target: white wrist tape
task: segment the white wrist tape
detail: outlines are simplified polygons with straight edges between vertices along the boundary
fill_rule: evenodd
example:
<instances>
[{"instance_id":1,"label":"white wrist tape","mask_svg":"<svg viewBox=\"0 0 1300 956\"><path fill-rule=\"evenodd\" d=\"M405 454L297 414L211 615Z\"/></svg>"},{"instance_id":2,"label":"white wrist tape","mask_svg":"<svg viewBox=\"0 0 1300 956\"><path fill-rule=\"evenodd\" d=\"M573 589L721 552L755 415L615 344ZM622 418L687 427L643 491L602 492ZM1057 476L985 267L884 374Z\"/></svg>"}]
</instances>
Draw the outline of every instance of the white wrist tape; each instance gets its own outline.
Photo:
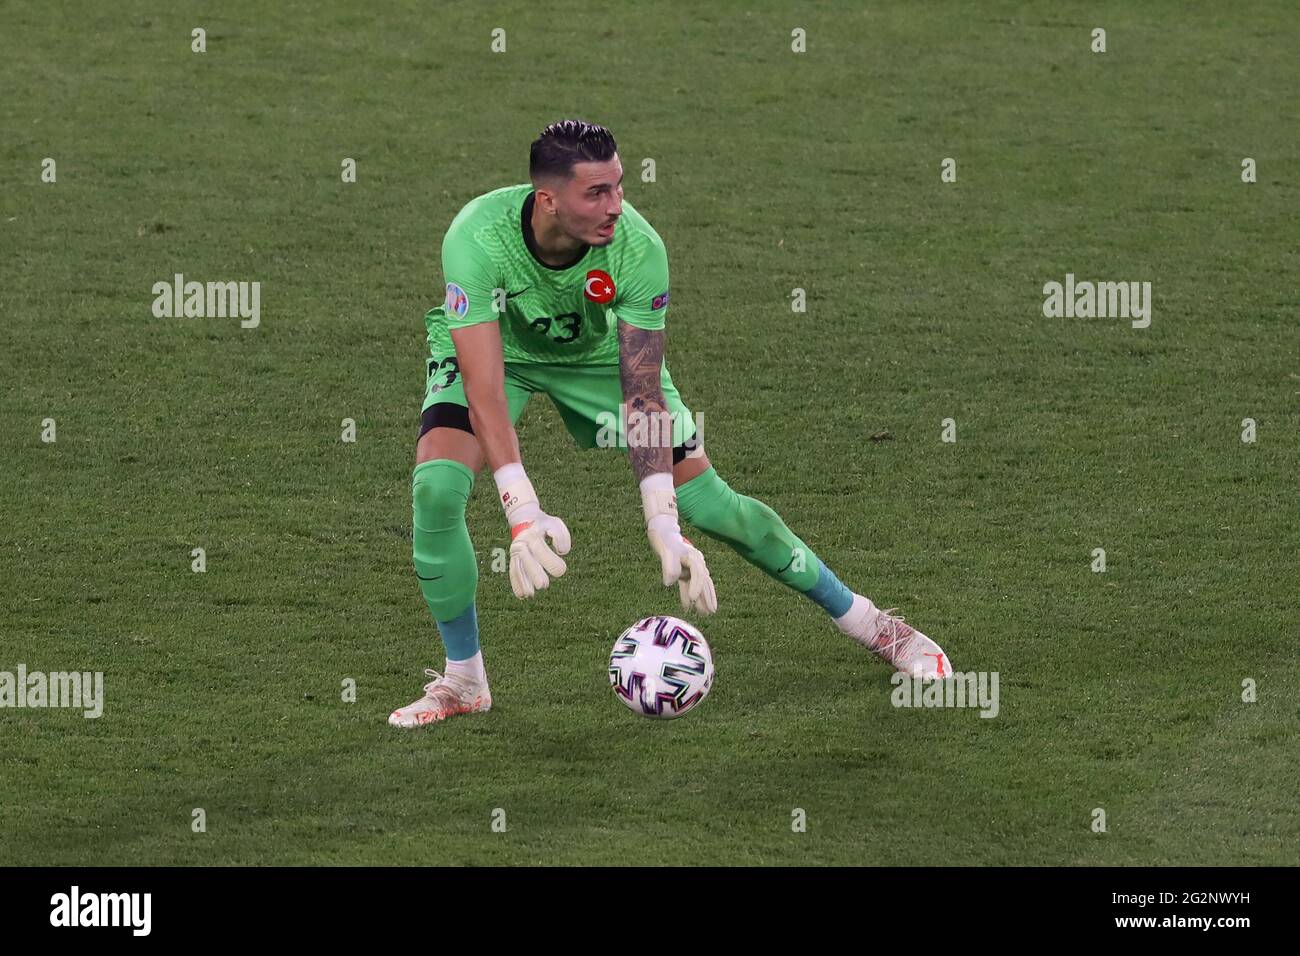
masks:
<instances>
[{"instance_id":1,"label":"white wrist tape","mask_svg":"<svg viewBox=\"0 0 1300 956\"><path fill-rule=\"evenodd\" d=\"M520 463L509 463L496 470L494 475L499 497L509 524L512 528L522 523L534 520L542 514L537 496L530 481Z\"/></svg>"},{"instance_id":2,"label":"white wrist tape","mask_svg":"<svg viewBox=\"0 0 1300 956\"><path fill-rule=\"evenodd\" d=\"M673 527L677 526L678 517L676 496L671 473L655 473L641 481L640 486L643 503L643 513L648 526L656 517L666 517L670 519ZM660 521L655 523L665 525L668 523Z\"/></svg>"}]
</instances>

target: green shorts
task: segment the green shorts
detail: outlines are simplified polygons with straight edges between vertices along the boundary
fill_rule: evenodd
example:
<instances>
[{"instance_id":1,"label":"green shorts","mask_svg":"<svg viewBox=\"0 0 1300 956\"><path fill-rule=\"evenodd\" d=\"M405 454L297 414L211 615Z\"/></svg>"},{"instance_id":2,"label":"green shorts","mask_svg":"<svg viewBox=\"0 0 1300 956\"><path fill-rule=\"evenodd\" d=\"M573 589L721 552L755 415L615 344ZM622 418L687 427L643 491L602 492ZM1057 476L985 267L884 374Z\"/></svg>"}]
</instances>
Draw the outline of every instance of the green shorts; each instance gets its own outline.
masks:
<instances>
[{"instance_id":1,"label":"green shorts","mask_svg":"<svg viewBox=\"0 0 1300 956\"><path fill-rule=\"evenodd\" d=\"M581 448L612 447L627 449L629 440L642 447L648 444L660 447L671 440L674 463L699 451L702 435L698 435L695 421L672 382L665 363L661 368L661 383L668 414L657 419L620 410L623 399L618 365L594 366L506 362L505 366L504 389L512 424L517 422L532 395L541 392L550 397L572 437ZM435 427L454 427L472 433L468 416L468 404L454 351L441 355L434 353L427 359L425 396L421 416L420 435Z\"/></svg>"}]
</instances>

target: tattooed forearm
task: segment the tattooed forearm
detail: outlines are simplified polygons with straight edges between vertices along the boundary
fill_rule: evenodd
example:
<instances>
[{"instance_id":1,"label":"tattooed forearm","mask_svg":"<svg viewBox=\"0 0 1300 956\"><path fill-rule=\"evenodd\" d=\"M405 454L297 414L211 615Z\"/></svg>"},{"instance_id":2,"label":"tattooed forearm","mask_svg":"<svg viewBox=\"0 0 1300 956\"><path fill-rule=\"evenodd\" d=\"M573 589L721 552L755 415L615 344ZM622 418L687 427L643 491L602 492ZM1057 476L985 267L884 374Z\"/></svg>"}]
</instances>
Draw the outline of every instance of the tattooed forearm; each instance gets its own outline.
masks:
<instances>
[{"instance_id":1,"label":"tattooed forearm","mask_svg":"<svg viewBox=\"0 0 1300 956\"><path fill-rule=\"evenodd\" d=\"M662 390L661 379L665 334L663 330L643 330L619 321L618 328L621 385L624 399L629 461L638 483L650 474L672 471L671 427ZM664 440L664 423L668 423L667 440Z\"/></svg>"}]
</instances>

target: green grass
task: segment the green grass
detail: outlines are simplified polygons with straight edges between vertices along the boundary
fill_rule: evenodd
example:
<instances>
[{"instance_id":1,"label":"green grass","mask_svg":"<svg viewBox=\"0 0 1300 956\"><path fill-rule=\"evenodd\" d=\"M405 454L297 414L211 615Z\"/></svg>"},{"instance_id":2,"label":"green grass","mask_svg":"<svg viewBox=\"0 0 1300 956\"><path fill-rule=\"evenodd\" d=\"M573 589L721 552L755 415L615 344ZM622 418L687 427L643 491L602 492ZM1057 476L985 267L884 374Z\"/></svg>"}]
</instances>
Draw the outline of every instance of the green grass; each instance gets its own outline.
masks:
<instances>
[{"instance_id":1,"label":"green grass","mask_svg":"<svg viewBox=\"0 0 1300 956\"><path fill-rule=\"evenodd\" d=\"M1288 3L1038 3L719 4L689 17L649 3L594 20L584 3L481 5L224 4L210 15L164 4L77 5L58 16L31 0L7 3L0 47L0 450L0 668L103 670L108 701L99 721L60 710L0 710L0 864L502 863L1247 864L1295 863L1300 604L1298 219L1295 9ZM438 243L453 214L475 194L526 179L527 144L547 122L570 114L609 124L628 170L627 196L666 239L673 273L668 362L687 403L705 415L710 457L733 487L770 503L851 586L903 611L945 646L958 669L1001 673L1001 713L894 710L888 670L720 544L705 543L722 609L707 625L719 678L702 709L671 724L635 719L608 692L605 659L616 633L643 614L673 610L642 534L636 488L620 455L576 450L549 404L537 399L520 424L525 461L544 501L574 532L569 575L536 601L521 605L489 564L504 524L481 476L469 520L482 561L479 606L494 712L412 734L385 725L442 655L409 566L409 480L423 379L423 311L442 297ZM173 275L262 282L262 323L152 318L150 286ZM1152 281L1153 325L1043 318L1043 283L1078 278ZM788 52L792 27L808 30L808 54ZM1108 29L1108 53L1088 52L1092 27ZM192 27L208 29L208 53L189 52ZM489 53L492 28L507 29L508 53ZM358 159L358 183L340 183L342 158ZM788 308L794 286L808 290L807 315ZM1258 160L1258 183L1239 181L1244 156ZM45 156L57 159L57 184L38 181ZM1258 443L1240 442L1242 418L1257 419ZM958 182L940 183L942 158L957 159ZM339 442L344 417L358 421L357 444ZM656 159L658 182L639 182L642 158ZM1240 702L1242 679L1258 681L1258 703ZM945 417L957 420L957 444L938 441ZM189 571L195 546L207 548L207 573ZM1094 547L1107 549L1107 573L1089 571ZM207 810L208 833L190 832L194 807ZM39 441L43 418L57 420L57 443ZM1090 832L1094 807L1106 809L1108 833ZM790 832L794 807L807 810L808 832ZM356 679L357 703L340 701L342 679Z\"/></svg>"}]
</instances>

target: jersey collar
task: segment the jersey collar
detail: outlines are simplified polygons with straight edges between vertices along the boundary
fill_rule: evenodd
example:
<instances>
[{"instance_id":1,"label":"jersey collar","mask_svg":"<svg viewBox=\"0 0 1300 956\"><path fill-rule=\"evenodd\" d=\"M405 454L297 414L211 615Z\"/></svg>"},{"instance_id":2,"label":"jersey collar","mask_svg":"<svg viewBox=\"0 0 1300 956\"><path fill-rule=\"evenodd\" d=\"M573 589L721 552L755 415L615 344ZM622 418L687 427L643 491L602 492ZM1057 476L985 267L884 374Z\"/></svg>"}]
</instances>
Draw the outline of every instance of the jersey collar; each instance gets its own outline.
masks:
<instances>
[{"instance_id":1,"label":"jersey collar","mask_svg":"<svg viewBox=\"0 0 1300 956\"><path fill-rule=\"evenodd\" d=\"M523 202L521 213L521 229L524 241L527 248L537 264L551 271L564 271L577 265L587 254L590 248L590 244L584 244L581 249L573 260L563 265L555 266L550 265L541 259L531 224L531 218L534 206L535 192L530 192Z\"/></svg>"}]
</instances>

